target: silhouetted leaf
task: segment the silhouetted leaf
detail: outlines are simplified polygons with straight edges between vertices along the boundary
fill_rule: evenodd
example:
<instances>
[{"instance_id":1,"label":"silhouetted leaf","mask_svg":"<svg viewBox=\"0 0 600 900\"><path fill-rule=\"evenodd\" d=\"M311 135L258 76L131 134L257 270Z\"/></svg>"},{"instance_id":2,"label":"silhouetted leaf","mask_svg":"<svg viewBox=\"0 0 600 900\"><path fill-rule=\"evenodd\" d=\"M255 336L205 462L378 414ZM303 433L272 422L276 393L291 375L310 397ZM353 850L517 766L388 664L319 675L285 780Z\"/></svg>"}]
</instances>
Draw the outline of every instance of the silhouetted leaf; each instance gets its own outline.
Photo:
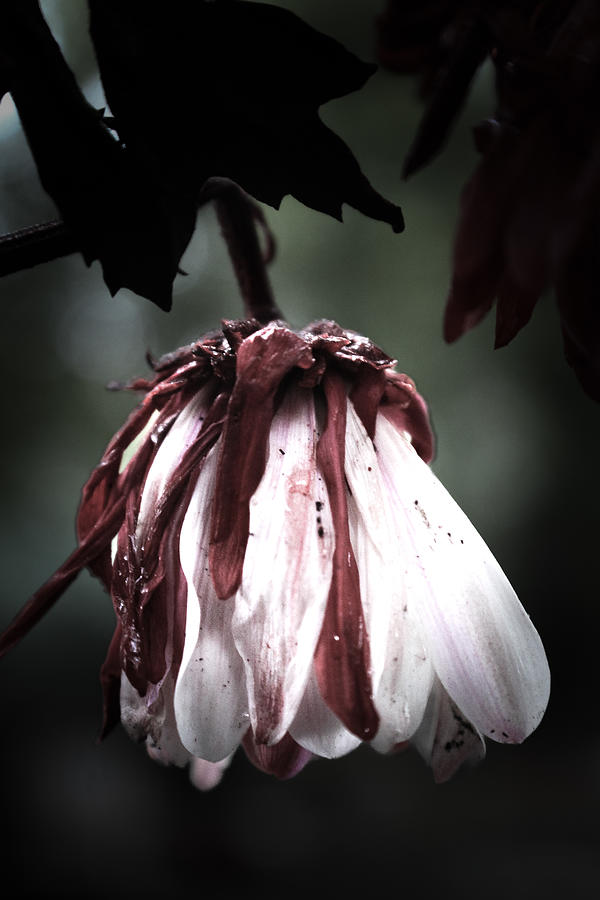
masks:
<instances>
[{"instance_id":1,"label":"silhouetted leaf","mask_svg":"<svg viewBox=\"0 0 600 900\"><path fill-rule=\"evenodd\" d=\"M181 204L181 215L189 214L201 185L210 175L230 178L255 197L277 208L285 194L291 194L307 205L341 219L342 203L348 203L370 216L390 223L397 232L404 227L400 210L373 190L346 145L319 120L318 106L361 87L376 68L360 61L333 39L320 34L291 13L270 5L236 0L191 3L175 0L166 11L140 0L123 4L117 0L89 0L92 33L107 99L126 147L150 180L160 183L170 203Z\"/></svg>"},{"instance_id":2,"label":"silhouetted leaf","mask_svg":"<svg viewBox=\"0 0 600 900\"><path fill-rule=\"evenodd\" d=\"M7 86L14 99L44 187L54 201L65 224L57 244L55 227L35 239L45 252L39 257L18 238L20 264L33 264L47 258L53 246L66 253L70 247L80 249L87 263L99 258L111 293L125 286L169 310L173 281L194 229L198 204L213 198L223 178L235 182L259 200L277 207L286 194L340 219L344 202L400 231L403 227L402 211L373 190L349 149L318 117L319 105L361 87L375 68L356 59L336 41L315 31L291 13L265 4L232 0L192 3L173 0L166 9L140 0L90 0L91 30L111 115L106 117L85 100L43 18L37 0L5 0L0 10L0 85Z\"/></svg>"},{"instance_id":3,"label":"silhouetted leaf","mask_svg":"<svg viewBox=\"0 0 600 900\"><path fill-rule=\"evenodd\" d=\"M133 167L131 159L103 122L101 114L85 100L42 16L36 0L7 0L0 13L0 58L3 70L0 80L7 85L17 107L44 188L53 199L72 237L74 247L80 249L87 263L100 258L107 285L113 294L124 285L167 309L170 305L171 286L183 248L174 247L171 238L171 221L161 215L154 198Z\"/></svg>"}]
</instances>

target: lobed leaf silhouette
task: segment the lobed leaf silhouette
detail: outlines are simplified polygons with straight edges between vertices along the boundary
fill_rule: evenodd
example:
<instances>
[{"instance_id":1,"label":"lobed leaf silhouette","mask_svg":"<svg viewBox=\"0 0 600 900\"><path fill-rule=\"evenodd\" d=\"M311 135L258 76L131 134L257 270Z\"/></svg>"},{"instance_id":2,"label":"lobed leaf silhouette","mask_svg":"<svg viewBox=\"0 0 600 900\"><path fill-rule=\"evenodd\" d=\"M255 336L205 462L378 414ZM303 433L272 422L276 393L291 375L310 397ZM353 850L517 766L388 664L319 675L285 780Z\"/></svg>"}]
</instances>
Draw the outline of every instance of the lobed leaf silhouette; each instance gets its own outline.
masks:
<instances>
[{"instance_id":1,"label":"lobed leaf silhouette","mask_svg":"<svg viewBox=\"0 0 600 900\"><path fill-rule=\"evenodd\" d=\"M316 31L291 12L270 5L242 0L190 3L174 0L166 17L163 9L138 0L123 4L115 0L89 0L91 31L105 91L118 132L135 167L154 194L158 205L173 222L173 244L182 253L191 235L202 185L211 177L230 178L257 199L277 208L287 193L307 205L342 220L342 203L347 203L370 217L388 222L397 232L404 228L401 210L374 191L349 149L319 118L318 108L327 101L361 88L376 68L361 62L338 42Z\"/></svg>"},{"instance_id":2,"label":"lobed leaf silhouette","mask_svg":"<svg viewBox=\"0 0 600 900\"><path fill-rule=\"evenodd\" d=\"M333 39L319 33L290 12L266 4L234 0L191 3L173 0L167 10L138 0L89 0L90 30L111 115L94 109L85 99L41 13L38 0L5 0L0 11L0 86L13 96L45 191L52 197L63 221L48 226L46 253L34 262L50 259L55 244L62 253L80 249L87 264L100 259L106 284L113 295L124 286L168 310L172 302L172 284L195 226L198 205L214 197L220 185L232 180L257 199L277 208L287 193L315 209L341 219L344 202L400 231L404 228L401 210L374 191L348 147L318 117L321 104L360 88L376 68L362 62Z\"/></svg>"}]
</instances>

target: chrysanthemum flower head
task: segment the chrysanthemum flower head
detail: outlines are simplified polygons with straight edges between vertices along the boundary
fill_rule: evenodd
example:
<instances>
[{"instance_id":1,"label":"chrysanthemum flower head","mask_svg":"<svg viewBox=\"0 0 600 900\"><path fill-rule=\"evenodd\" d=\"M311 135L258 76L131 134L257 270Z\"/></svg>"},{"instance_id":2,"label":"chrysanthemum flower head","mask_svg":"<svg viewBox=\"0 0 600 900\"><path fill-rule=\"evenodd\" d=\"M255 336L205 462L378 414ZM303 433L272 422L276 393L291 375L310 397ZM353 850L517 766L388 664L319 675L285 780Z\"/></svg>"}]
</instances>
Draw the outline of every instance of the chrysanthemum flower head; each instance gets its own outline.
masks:
<instances>
[{"instance_id":1,"label":"chrysanthemum flower head","mask_svg":"<svg viewBox=\"0 0 600 900\"><path fill-rule=\"evenodd\" d=\"M297 334L281 321L266 325L250 320L224 323L223 329L157 362L154 379L130 384L146 396L111 442L84 489L78 517L79 548L29 603L5 634L0 649L7 649L36 621L84 565L100 576L113 600L118 623L102 670L106 730L118 720L161 762L190 766L193 781L204 788L215 784L240 742L255 765L282 778L296 774L312 756L335 758L366 742L387 753L412 740L443 781L464 761L482 757L485 736L504 742L520 742L538 725L548 700L549 672L541 641L493 555L427 466L434 450L426 406L411 379L394 371L394 361L366 339L331 322L317 322Z\"/></svg>"}]
</instances>

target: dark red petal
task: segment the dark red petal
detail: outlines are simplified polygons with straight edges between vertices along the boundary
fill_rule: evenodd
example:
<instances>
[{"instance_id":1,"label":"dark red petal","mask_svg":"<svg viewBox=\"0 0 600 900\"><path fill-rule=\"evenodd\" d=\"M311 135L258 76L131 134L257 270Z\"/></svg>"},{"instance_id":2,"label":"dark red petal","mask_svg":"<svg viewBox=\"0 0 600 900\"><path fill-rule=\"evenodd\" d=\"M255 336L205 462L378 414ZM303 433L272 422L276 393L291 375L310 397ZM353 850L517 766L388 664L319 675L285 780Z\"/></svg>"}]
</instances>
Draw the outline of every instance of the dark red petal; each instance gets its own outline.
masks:
<instances>
[{"instance_id":1,"label":"dark red petal","mask_svg":"<svg viewBox=\"0 0 600 900\"><path fill-rule=\"evenodd\" d=\"M535 306L545 286L545 278L536 285L526 288L505 275L498 289L496 315L496 323L494 348L498 349L507 345L529 321Z\"/></svg>"},{"instance_id":2,"label":"dark red petal","mask_svg":"<svg viewBox=\"0 0 600 900\"><path fill-rule=\"evenodd\" d=\"M189 497L195 486L195 479L191 478L189 482L184 500L175 507L172 517L162 536L158 553L162 572L159 583L149 599L141 605L139 618L142 654L149 684L158 684L168 671L176 678L181 660L185 636L185 626L187 610L187 582L180 563L179 550L181 529L189 501Z\"/></svg>"},{"instance_id":3,"label":"dark red petal","mask_svg":"<svg viewBox=\"0 0 600 900\"><path fill-rule=\"evenodd\" d=\"M370 654L361 601L358 569L350 541L344 469L346 413L347 394L343 380L337 373L326 372L323 381L327 403L327 424L317 446L317 461L326 483L335 530L335 544L332 581L322 628L315 654L315 669L320 690L326 703L351 732L365 740L375 737L380 720L373 704L370 674Z\"/></svg>"},{"instance_id":4,"label":"dark red petal","mask_svg":"<svg viewBox=\"0 0 600 900\"><path fill-rule=\"evenodd\" d=\"M137 584L137 571L136 548L134 539L136 515L136 506L139 502L137 493L132 491L128 495L126 503L126 514L118 534L117 549L114 560L111 584L111 593L114 607L120 627L120 666L139 692L138 684L145 685L147 680L142 674L138 680L136 672L143 670L140 635L136 620L136 604L134 600Z\"/></svg>"},{"instance_id":5,"label":"dark red petal","mask_svg":"<svg viewBox=\"0 0 600 900\"><path fill-rule=\"evenodd\" d=\"M381 407L381 411L399 430L408 432L411 436L413 445L419 456L428 464L434 457L435 442L426 402L416 389L415 384L409 376L397 373L388 373L384 398Z\"/></svg>"},{"instance_id":6,"label":"dark red petal","mask_svg":"<svg viewBox=\"0 0 600 900\"><path fill-rule=\"evenodd\" d=\"M219 438L223 425L223 417L227 403L227 394L220 394L213 402L205 418L202 429L196 440L187 450L172 474L154 509L154 515L145 528L143 547L134 546L134 553L143 572L143 582L148 590L152 591L163 578L161 548L165 537L172 528L175 517L181 508L185 508L183 500L191 482L195 483L203 460ZM142 489L135 494L136 507L134 521L130 534L134 534L142 494Z\"/></svg>"},{"instance_id":7,"label":"dark red petal","mask_svg":"<svg viewBox=\"0 0 600 900\"><path fill-rule=\"evenodd\" d=\"M448 343L452 343L479 324L493 306L500 267L494 260L487 270L482 271L471 283L462 282L457 279L453 281L446 303L443 324L443 332L444 340Z\"/></svg>"},{"instance_id":8,"label":"dark red petal","mask_svg":"<svg viewBox=\"0 0 600 900\"><path fill-rule=\"evenodd\" d=\"M347 342L333 353L338 360L354 364L361 363L376 370L392 368L397 362L369 339L355 332L348 330L343 331ZM330 348L330 352L334 350L331 343L327 342L324 349Z\"/></svg>"},{"instance_id":9,"label":"dark red petal","mask_svg":"<svg viewBox=\"0 0 600 900\"><path fill-rule=\"evenodd\" d=\"M223 431L211 525L210 567L217 595L223 599L230 597L240 585L249 527L249 502L261 479L265 468L269 431L274 412L275 393L285 375L294 367L309 368L314 361L307 343L287 328L276 325L270 325L256 332L241 344L237 357L237 377L230 399Z\"/></svg>"},{"instance_id":10,"label":"dark red petal","mask_svg":"<svg viewBox=\"0 0 600 900\"><path fill-rule=\"evenodd\" d=\"M288 733L276 744L272 746L256 743L250 730L241 741L250 762L261 771L281 779L288 779L299 773L312 758L312 754L298 745Z\"/></svg>"},{"instance_id":11,"label":"dark red petal","mask_svg":"<svg viewBox=\"0 0 600 900\"><path fill-rule=\"evenodd\" d=\"M369 339L354 331L342 329L335 321L323 319L312 322L303 330L302 334L308 337L314 353L321 351L345 363L355 364L364 364L375 369L387 369L395 366L395 361Z\"/></svg>"},{"instance_id":12,"label":"dark red petal","mask_svg":"<svg viewBox=\"0 0 600 900\"><path fill-rule=\"evenodd\" d=\"M156 506L154 516L145 533L143 545L139 547L135 536L142 491L131 492L128 501L127 518L121 529L113 570L112 585L113 602L122 627L121 664L129 679L140 695L145 696L149 684L158 685L169 670L178 668L183 647L187 593L186 582L179 561L179 534L187 507L186 498L194 484L203 459L219 437L227 395L219 395L212 404L199 437L187 451L172 475Z\"/></svg>"},{"instance_id":13,"label":"dark red petal","mask_svg":"<svg viewBox=\"0 0 600 900\"><path fill-rule=\"evenodd\" d=\"M157 421L151 437L142 445L128 467L119 475L119 468L123 453L144 427L153 410L149 405L138 408L110 443L101 460L83 489L76 524L77 534L81 545L93 530L108 507L122 496L123 500L130 488L136 489L140 492L153 456L174 421L177 404L174 399L166 405ZM106 589L110 590L112 565L109 542L98 556L87 564L93 574L100 578Z\"/></svg>"},{"instance_id":14,"label":"dark red petal","mask_svg":"<svg viewBox=\"0 0 600 900\"><path fill-rule=\"evenodd\" d=\"M225 338L227 343L236 355L242 344L249 336L262 328L264 323L260 323L257 319L244 319L242 320L222 320L221 324L222 330L222 334ZM212 356L212 349L207 347L205 352L210 352ZM253 213L259 209L258 207L252 207ZM222 353L222 348L217 349Z\"/></svg>"},{"instance_id":15,"label":"dark red petal","mask_svg":"<svg viewBox=\"0 0 600 900\"><path fill-rule=\"evenodd\" d=\"M146 455L142 452L119 478L120 486L113 501L77 548L51 577L27 602L0 637L0 657L22 639L37 623L54 604L85 566L94 566L110 546L110 542L121 526L125 515L126 498L133 485L138 483L147 463Z\"/></svg>"},{"instance_id":16,"label":"dark red petal","mask_svg":"<svg viewBox=\"0 0 600 900\"><path fill-rule=\"evenodd\" d=\"M100 670L100 679L103 696L103 720L99 740L103 740L118 723L120 719L120 689L121 677L120 656L121 628L118 621L109 646L106 658Z\"/></svg>"},{"instance_id":17,"label":"dark red petal","mask_svg":"<svg viewBox=\"0 0 600 900\"><path fill-rule=\"evenodd\" d=\"M152 404L154 408L161 408L169 394L174 394L179 397L179 401L181 408L187 401L191 393L197 392L206 382L208 377L206 360L201 358L194 358L180 367L166 378L157 382L144 399L144 403ZM183 393L184 388L189 388L188 393Z\"/></svg>"},{"instance_id":18,"label":"dark red petal","mask_svg":"<svg viewBox=\"0 0 600 900\"><path fill-rule=\"evenodd\" d=\"M137 496L132 493L128 499L126 519L119 534L117 552L114 563L112 592L115 609L121 628L120 651L120 666L140 696L145 696L150 684L159 684L167 669L166 652L168 633L168 614L160 591L167 566L163 558L156 556L152 572L147 573L144 564L144 556L138 554L135 539L135 523L139 502ZM151 578L156 582L151 588L146 578ZM148 610L142 622L145 606Z\"/></svg>"},{"instance_id":19,"label":"dark red petal","mask_svg":"<svg viewBox=\"0 0 600 900\"><path fill-rule=\"evenodd\" d=\"M81 570L88 565L102 553L111 540L119 526L123 515L123 504L115 504L92 535L75 550L51 577L26 603L0 637L0 658L17 643L38 623L75 579Z\"/></svg>"},{"instance_id":20,"label":"dark red petal","mask_svg":"<svg viewBox=\"0 0 600 900\"><path fill-rule=\"evenodd\" d=\"M79 540L83 540L91 529L95 526L106 508L110 494L116 483L123 452L144 428L153 411L151 406L145 404L136 408L129 416L125 423L112 439L106 449L99 464L95 468L83 489L80 507L77 516L77 533Z\"/></svg>"},{"instance_id":21,"label":"dark red petal","mask_svg":"<svg viewBox=\"0 0 600 900\"><path fill-rule=\"evenodd\" d=\"M566 360L573 368L583 388L591 398L600 402L600 307L597 281L599 226L597 222L591 224L585 237L580 241L558 275L556 289Z\"/></svg>"},{"instance_id":22,"label":"dark red petal","mask_svg":"<svg viewBox=\"0 0 600 900\"><path fill-rule=\"evenodd\" d=\"M529 321L536 303L546 286L553 268L562 262L562 252L558 236L562 223L576 219L578 214L570 207L568 199L573 180L571 175L572 163L564 161L561 153L552 146L553 134L544 123L537 122L530 127L519 148L519 159L522 175L518 182L519 200L506 223L506 232L504 238L504 272L498 287L495 348L507 345Z\"/></svg>"},{"instance_id":23,"label":"dark red petal","mask_svg":"<svg viewBox=\"0 0 600 900\"><path fill-rule=\"evenodd\" d=\"M370 438L373 439L375 432L375 425L378 408L386 386L386 379L385 372L364 366L356 381L350 394L350 398Z\"/></svg>"},{"instance_id":24,"label":"dark red petal","mask_svg":"<svg viewBox=\"0 0 600 900\"><path fill-rule=\"evenodd\" d=\"M377 20L377 59L384 66L403 73L418 72L436 64L441 53L442 36L457 13L456 5L446 0L422 0L418 5L404 0L387 0L387 5Z\"/></svg>"},{"instance_id":25,"label":"dark red petal","mask_svg":"<svg viewBox=\"0 0 600 900\"><path fill-rule=\"evenodd\" d=\"M494 301L498 284L504 265L504 234L508 217L519 196L515 183L519 177L520 160L513 135L504 130L496 139L494 146L481 162L463 190L459 223L455 239L452 282L444 318L444 336L446 341L452 342L477 324L490 309Z\"/></svg>"},{"instance_id":26,"label":"dark red petal","mask_svg":"<svg viewBox=\"0 0 600 900\"><path fill-rule=\"evenodd\" d=\"M436 81L435 89L404 162L402 175L407 178L426 165L438 154L446 141L450 131L467 98L472 81L478 69L487 56L490 38L483 22L477 18L472 19L466 18L455 31L454 43L448 60Z\"/></svg>"},{"instance_id":27,"label":"dark red petal","mask_svg":"<svg viewBox=\"0 0 600 900\"><path fill-rule=\"evenodd\" d=\"M145 670L148 682L157 685L169 671L176 675L179 668L184 643L187 596L187 583L179 561L179 538L186 507L182 505L176 512L174 519L164 537L159 551L164 574L159 584L148 601L141 606L139 619L140 623L141 650L145 665Z\"/></svg>"}]
</instances>

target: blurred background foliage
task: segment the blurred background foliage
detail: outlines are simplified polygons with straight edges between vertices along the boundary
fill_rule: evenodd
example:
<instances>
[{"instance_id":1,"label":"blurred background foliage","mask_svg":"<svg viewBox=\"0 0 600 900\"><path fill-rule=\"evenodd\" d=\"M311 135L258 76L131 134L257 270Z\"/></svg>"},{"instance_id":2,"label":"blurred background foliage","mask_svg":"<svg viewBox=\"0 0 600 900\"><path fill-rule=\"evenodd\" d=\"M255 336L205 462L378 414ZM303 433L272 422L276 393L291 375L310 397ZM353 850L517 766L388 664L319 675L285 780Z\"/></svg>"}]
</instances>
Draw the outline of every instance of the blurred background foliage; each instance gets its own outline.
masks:
<instances>
[{"instance_id":1,"label":"blurred background foliage","mask_svg":"<svg viewBox=\"0 0 600 900\"><path fill-rule=\"evenodd\" d=\"M484 69L444 155L406 184L399 172L421 111L414 80L379 71L361 92L323 107L322 118L347 141L377 191L402 205L408 227L401 236L345 207L344 225L286 198L280 210L265 209L279 247L271 272L279 304L295 326L323 316L368 335L397 358L429 401L438 442L434 469L494 550L545 640L553 675L551 706L538 731L521 748L489 745L487 762L439 787L413 751L385 759L366 748L338 761L313 763L294 781L279 783L251 768L240 751L220 788L205 796L191 789L184 771L160 769L120 731L96 746L101 707L98 673L114 623L111 601L92 578L84 574L37 629L1 663L3 872L12 896L179 896L192 889L210 898L283 892L290 898L321 887L348 893L417 890L424 897L591 897L600 875L597 812L600 783L600 738L596 713L598 690L598 407L584 395L563 359L557 314L551 296L538 305L530 324L509 347L494 353L491 319L450 348L442 342L441 327L460 190L476 162L470 127L492 112L491 75ZM77 255L2 279L1 355L4 415L1 478L3 571L1 609L5 623L74 547L74 515L81 486L136 398L104 390L106 383L146 372L145 350L159 355L242 313L236 285L212 209L204 208L182 264L188 276L178 278L171 315L125 291L110 299L96 263L89 270ZM0 175L2 232L50 219L57 215L42 189L9 97L0 105ZM368 60L374 59L374 19L382 0L323 3L319 0L279 2ZM89 100L104 105L89 41L85 0L42 0L43 11Z\"/></svg>"}]
</instances>

